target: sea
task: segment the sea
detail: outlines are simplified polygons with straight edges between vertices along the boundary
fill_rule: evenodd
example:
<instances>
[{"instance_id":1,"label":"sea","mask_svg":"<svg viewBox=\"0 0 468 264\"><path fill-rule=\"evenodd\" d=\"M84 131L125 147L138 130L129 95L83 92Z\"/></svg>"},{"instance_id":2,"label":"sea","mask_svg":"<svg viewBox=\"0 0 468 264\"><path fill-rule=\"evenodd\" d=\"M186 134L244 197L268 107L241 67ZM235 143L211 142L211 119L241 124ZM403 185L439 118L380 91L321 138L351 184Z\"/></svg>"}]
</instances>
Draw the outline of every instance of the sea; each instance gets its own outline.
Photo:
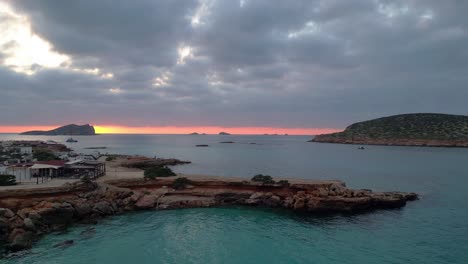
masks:
<instances>
[{"instance_id":1,"label":"sea","mask_svg":"<svg viewBox=\"0 0 468 264\"><path fill-rule=\"evenodd\" d=\"M256 174L267 174L277 177L316 179L336 179L344 181L349 187L372 189L376 191L406 191L420 193L420 200L408 203L405 208L352 215L308 215L279 210L260 209L244 207L188 209L167 211L146 211L107 218L95 226L77 225L64 232L48 234L41 238L31 250L20 256L6 259L0 259L0 263L42 263L46 264L87 263L113 264L130 263L357 263L416 263L420 264L443 263L468 263L468 149L454 148L367 146L362 150L355 145L348 145L306 142L312 138L307 136L227 135L99 135L95 136L76 136L77 143L64 143L78 152L94 152L121 154L138 154L152 157L175 158L192 161L191 164L172 167L178 173L244 177L249 178ZM0 140L21 139L28 140L35 139L65 142L66 136L23 136L1 133ZM75 244L66 248L52 246L66 240L74 240ZM105 149L92 150L88 147L105 147ZM195 147L205 143L210 147ZM223 141L234 141L223 145Z\"/></svg>"}]
</instances>

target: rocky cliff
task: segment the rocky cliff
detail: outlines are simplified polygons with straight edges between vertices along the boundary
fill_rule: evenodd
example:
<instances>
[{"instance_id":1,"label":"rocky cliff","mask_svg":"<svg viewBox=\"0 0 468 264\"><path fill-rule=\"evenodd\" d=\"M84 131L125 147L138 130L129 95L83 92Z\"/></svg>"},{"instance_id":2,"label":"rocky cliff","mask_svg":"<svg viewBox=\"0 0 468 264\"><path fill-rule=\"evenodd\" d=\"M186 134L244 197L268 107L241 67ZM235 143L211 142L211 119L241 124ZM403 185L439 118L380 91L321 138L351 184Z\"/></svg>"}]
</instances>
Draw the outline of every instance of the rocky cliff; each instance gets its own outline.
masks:
<instances>
[{"instance_id":1,"label":"rocky cliff","mask_svg":"<svg viewBox=\"0 0 468 264\"><path fill-rule=\"evenodd\" d=\"M342 132L319 135L315 137L310 141L314 142L357 144L382 145L419 146L467 147L468 147L468 116L439 114L425 113L420 113L416 114L408 114L385 117L353 124L349 126Z\"/></svg>"},{"instance_id":2,"label":"rocky cliff","mask_svg":"<svg viewBox=\"0 0 468 264\"><path fill-rule=\"evenodd\" d=\"M21 133L19 134L24 135L96 135L94 127L88 124L82 125L70 124L52 130L46 131L29 131Z\"/></svg>"},{"instance_id":3,"label":"rocky cliff","mask_svg":"<svg viewBox=\"0 0 468 264\"><path fill-rule=\"evenodd\" d=\"M176 177L162 179L152 180L135 179L115 180L97 184L93 182L70 184L61 187L30 190L6 190L0 192L0 244L6 244L5 251L16 251L29 248L42 234L65 228L73 223L94 223L101 218L136 210L154 210L235 205L281 208L312 213L354 213L385 208L398 208L404 206L407 201L418 199L415 193L386 192L384 193L367 190L355 190L346 188L344 183L339 181L323 181L311 183L294 183L289 185L265 184L246 181L213 179L191 180L189 185L182 189L174 189L170 187L176 181Z\"/></svg>"}]
</instances>

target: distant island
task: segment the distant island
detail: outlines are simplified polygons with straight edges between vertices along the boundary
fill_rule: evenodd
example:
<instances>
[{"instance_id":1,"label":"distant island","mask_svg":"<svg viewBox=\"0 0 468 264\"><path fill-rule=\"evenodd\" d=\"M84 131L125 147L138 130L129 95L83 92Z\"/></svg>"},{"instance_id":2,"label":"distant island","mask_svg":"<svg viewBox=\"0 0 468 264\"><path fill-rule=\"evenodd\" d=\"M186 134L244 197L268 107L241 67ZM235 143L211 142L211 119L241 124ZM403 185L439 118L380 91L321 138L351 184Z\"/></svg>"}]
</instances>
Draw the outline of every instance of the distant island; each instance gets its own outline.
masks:
<instances>
[{"instance_id":1,"label":"distant island","mask_svg":"<svg viewBox=\"0 0 468 264\"><path fill-rule=\"evenodd\" d=\"M317 135L309 142L339 143L346 144L385 145L412 146L456 147L468 147L468 116L430 113L415 113L390 116L357 123L348 126L344 131L336 133Z\"/></svg>"},{"instance_id":2,"label":"distant island","mask_svg":"<svg viewBox=\"0 0 468 264\"><path fill-rule=\"evenodd\" d=\"M94 127L88 124L83 125L69 124L52 130L46 131L29 131L21 133L19 134L21 135L96 135Z\"/></svg>"},{"instance_id":3,"label":"distant island","mask_svg":"<svg viewBox=\"0 0 468 264\"><path fill-rule=\"evenodd\" d=\"M220 132L219 135L232 135L230 133L224 132Z\"/></svg>"}]
</instances>

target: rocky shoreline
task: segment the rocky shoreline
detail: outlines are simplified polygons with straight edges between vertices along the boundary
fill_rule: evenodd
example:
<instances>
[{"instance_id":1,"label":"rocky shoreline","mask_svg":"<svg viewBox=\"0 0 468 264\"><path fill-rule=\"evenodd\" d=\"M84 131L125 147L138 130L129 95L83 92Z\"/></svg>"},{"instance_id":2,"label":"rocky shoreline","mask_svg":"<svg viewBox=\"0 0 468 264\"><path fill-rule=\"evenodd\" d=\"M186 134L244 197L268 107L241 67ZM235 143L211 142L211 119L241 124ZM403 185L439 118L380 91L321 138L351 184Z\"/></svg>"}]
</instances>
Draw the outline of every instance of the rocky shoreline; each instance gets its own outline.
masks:
<instances>
[{"instance_id":1,"label":"rocky shoreline","mask_svg":"<svg viewBox=\"0 0 468 264\"><path fill-rule=\"evenodd\" d=\"M468 141L460 141L440 140L418 139L391 139L359 138L352 138L338 137L327 135L318 135L308 142L327 143L347 144L370 145L397 146L407 146L430 147L468 147Z\"/></svg>"},{"instance_id":2,"label":"rocky shoreline","mask_svg":"<svg viewBox=\"0 0 468 264\"><path fill-rule=\"evenodd\" d=\"M192 178L184 190L170 188L177 177L152 180L136 179L114 180L98 183L94 182L67 184L61 187L23 190L8 190L0 191L0 245L4 243L3 252L14 252L30 248L41 235L68 227L74 223L96 223L100 218L140 210L157 210L238 205L275 208L281 208L310 213L356 213L379 209L399 208L405 206L406 202L418 199L418 195L414 193L390 192L374 192L365 189L357 190L346 188L342 181L322 181L293 183L287 186L221 178L203 179Z\"/></svg>"}]
</instances>

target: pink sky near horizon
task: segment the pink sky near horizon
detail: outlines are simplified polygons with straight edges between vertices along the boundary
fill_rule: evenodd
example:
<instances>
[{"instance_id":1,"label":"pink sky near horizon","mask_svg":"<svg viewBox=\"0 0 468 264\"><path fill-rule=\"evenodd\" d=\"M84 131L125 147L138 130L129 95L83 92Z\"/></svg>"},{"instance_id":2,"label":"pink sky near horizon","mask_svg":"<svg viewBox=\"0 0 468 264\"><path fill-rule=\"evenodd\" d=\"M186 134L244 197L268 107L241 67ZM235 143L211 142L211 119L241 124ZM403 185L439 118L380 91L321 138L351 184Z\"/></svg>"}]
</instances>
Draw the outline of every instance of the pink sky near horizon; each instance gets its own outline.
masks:
<instances>
[{"instance_id":1,"label":"pink sky near horizon","mask_svg":"<svg viewBox=\"0 0 468 264\"><path fill-rule=\"evenodd\" d=\"M312 135L336 132L341 131L340 129L326 128L293 128L271 127L232 127L210 126L199 126L201 127L193 126L147 126L135 127L111 125L94 125L97 134L188 134L193 132L211 134L217 134L222 131L233 134L279 134L302 135ZM60 126L38 126L0 126L0 133L18 133L33 130L51 130Z\"/></svg>"}]
</instances>

